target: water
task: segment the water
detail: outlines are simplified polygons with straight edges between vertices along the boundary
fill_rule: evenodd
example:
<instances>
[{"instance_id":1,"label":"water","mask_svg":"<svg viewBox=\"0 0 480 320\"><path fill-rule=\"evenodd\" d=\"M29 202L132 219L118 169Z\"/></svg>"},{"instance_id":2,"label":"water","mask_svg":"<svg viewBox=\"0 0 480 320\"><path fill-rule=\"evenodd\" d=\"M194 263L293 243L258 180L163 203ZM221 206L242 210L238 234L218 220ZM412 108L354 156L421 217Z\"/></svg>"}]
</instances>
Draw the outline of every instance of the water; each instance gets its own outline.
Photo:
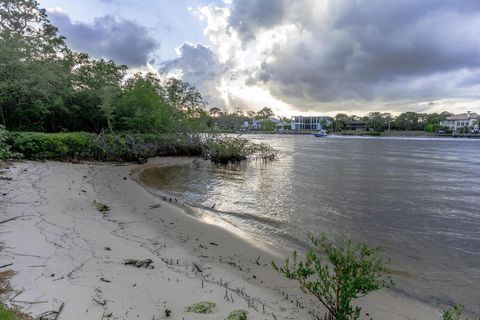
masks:
<instances>
[{"instance_id":1,"label":"water","mask_svg":"<svg viewBox=\"0 0 480 320\"><path fill-rule=\"evenodd\" d=\"M432 139L394 139L346 137L316 138L312 136L285 136L266 135L251 137L268 143L282 151L281 159L272 163L252 162L240 165L218 166L201 160L189 165L150 169L144 172L142 178L147 185L157 188L204 209L215 205L210 214L216 215L261 240L278 246L296 248L307 246L309 235L319 235L324 232L336 239L345 238L383 247L392 261L392 267L396 272L396 290L439 306L454 302L464 303L469 310L478 312L480 308L480 140Z\"/></svg>"}]
</instances>

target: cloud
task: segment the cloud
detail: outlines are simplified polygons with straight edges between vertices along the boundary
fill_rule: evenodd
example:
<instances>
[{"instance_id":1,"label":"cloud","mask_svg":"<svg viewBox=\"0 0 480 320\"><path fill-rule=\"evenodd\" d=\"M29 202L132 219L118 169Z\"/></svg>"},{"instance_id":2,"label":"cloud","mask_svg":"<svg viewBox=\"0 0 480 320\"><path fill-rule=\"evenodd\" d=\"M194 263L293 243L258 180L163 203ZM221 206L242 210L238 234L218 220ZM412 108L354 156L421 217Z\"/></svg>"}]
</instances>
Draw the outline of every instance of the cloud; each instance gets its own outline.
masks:
<instances>
[{"instance_id":1,"label":"cloud","mask_svg":"<svg viewBox=\"0 0 480 320\"><path fill-rule=\"evenodd\" d=\"M345 110L364 112L377 109L398 112L408 109L425 111L431 101L443 101L460 108L458 101L480 108L480 43L477 38L480 33L480 2L468 0L413 0L395 1L373 0L236 0L225 2L223 6L210 5L198 8L193 12L207 24L204 33L211 46L208 51L222 67L214 63L193 63L197 54L204 57L202 50L182 51L183 62L176 61L177 71L186 71L184 75L194 82L197 76L201 79L208 74L208 79L226 104L239 103L254 105L261 103L275 103L271 107L294 112L331 112Z\"/></svg>"},{"instance_id":2,"label":"cloud","mask_svg":"<svg viewBox=\"0 0 480 320\"><path fill-rule=\"evenodd\" d=\"M116 18L110 15L95 18L92 23L88 23L72 21L68 15L58 11L49 12L49 17L53 24L59 28L59 32L67 38L67 43L75 50L86 52L97 58L102 58L111 59L120 64L125 64L131 67L145 66L152 55L159 46L159 42L149 34L148 29L134 21L121 18Z\"/></svg>"},{"instance_id":3,"label":"cloud","mask_svg":"<svg viewBox=\"0 0 480 320\"><path fill-rule=\"evenodd\" d=\"M347 0L327 1L298 0L294 3L289 0L272 0L273 10L266 7L255 5L253 0L237 0L232 7L228 20L230 32L237 32L244 48L265 46L264 52L256 74L256 80L269 87L275 96L294 105L303 110L310 110L314 104L329 102L333 104L346 100L385 101L406 99L443 98L467 95L465 86L472 83L462 78L471 72L476 74L480 69L480 43L477 38L480 31L480 2L463 0L455 1L416 0L396 1ZM278 35L265 40L261 37L274 31ZM471 95L480 96L471 91Z\"/></svg>"},{"instance_id":4,"label":"cloud","mask_svg":"<svg viewBox=\"0 0 480 320\"><path fill-rule=\"evenodd\" d=\"M220 97L221 93L218 88L220 87L222 77L226 74L228 69L226 65L220 62L217 55L208 47L198 43L196 44L186 42L176 49L178 57L174 59L163 62L159 70L159 73L166 76L179 76L185 81L197 87L209 104L222 106L223 104Z\"/></svg>"}]
</instances>

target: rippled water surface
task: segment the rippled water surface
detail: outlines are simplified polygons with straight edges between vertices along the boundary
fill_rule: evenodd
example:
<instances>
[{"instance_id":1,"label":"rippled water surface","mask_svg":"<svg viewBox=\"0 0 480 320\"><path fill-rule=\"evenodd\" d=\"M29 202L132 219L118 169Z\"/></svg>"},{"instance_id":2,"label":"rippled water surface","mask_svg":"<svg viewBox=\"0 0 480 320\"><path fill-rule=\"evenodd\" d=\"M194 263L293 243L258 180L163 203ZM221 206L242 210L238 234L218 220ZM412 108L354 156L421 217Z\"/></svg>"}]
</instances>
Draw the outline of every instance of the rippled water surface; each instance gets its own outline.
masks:
<instances>
[{"instance_id":1,"label":"rippled water surface","mask_svg":"<svg viewBox=\"0 0 480 320\"><path fill-rule=\"evenodd\" d=\"M218 166L200 160L184 166L149 169L143 172L142 179L148 185L180 198L198 207L215 209L209 211L261 239L276 245L295 248L308 246L308 236L324 232L338 239L347 238L382 246L391 258L393 269L398 270L397 290L436 304L448 303L453 301L465 303L471 311L480 311L480 140L349 138L336 137L318 138L311 136L284 136L266 135L250 137L268 143L282 151L281 159L270 163L252 162L240 165Z\"/></svg>"}]
</instances>

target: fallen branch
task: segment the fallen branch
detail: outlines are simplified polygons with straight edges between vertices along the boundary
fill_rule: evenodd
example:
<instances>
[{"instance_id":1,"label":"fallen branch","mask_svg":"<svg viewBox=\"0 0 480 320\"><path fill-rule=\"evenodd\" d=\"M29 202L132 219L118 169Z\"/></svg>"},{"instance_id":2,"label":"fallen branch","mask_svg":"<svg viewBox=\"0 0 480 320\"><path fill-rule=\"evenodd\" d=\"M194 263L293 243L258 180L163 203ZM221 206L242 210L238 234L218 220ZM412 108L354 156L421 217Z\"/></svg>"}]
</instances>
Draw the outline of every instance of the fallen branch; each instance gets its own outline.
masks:
<instances>
[{"instance_id":1,"label":"fallen branch","mask_svg":"<svg viewBox=\"0 0 480 320\"><path fill-rule=\"evenodd\" d=\"M11 301L15 303L30 304L38 304L47 303L48 301L44 300L46 301L23 301L17 300L13 300Z\"/></svg>"},{"instance_id":2,"label":"fallen branch","mask_svg":"<svg viewBox=\"0 0 480 320\"><path fill-rule=\"evenodd\" d=\"M193 263L193 265L197 270L197 271L201 273L204 271L195 263Z\"/></svg>"},{"instance_id":3,"label":"fallen branch","mask_svg":"<svg viewBox=\"0 0 480 320\"><path fill-rule=\"evenodd\" d=\"M92 296L92 300L97 303L103 306L107 303L106 302L105 300L99 300L93 297Z\"/></svg>"},{"instance_id":4,"label":"fallen branch","mask_svg":"<svg viewBox=\"0 0 480 320\"><path fill-rule=\"evenodd\" d=\"M15 220L22 217L23 216L18 216L10 218L9 218L2 221L0 221L0 225L1 224L11 221Z\"/></svg>"},{"instance_id":5,"label":"fallen branch","mask_svg":"<svg viewBox=\"0 0 480 320\"><path fill-rule=\"evenodd\" d=\"M65 304L63 301L58 310L59 311L47 311L43 313L38 316L38 320L57 320L59 315L63 309ZM56 316L52 319L47 318L52 315L54 315Z\"/></svg>"}]
</instances>

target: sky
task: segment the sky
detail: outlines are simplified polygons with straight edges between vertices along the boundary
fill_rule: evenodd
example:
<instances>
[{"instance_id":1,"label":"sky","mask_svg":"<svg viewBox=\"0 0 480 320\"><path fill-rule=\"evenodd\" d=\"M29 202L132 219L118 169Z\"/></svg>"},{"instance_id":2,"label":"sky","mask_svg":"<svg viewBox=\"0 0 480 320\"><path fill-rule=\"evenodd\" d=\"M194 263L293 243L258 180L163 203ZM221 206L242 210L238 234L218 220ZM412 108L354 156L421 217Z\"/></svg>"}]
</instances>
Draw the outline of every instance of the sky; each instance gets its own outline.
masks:
<instances>
[{"instance_id":1,"label":"sky","mask_svg":"<svg viewBox=\"0 0 480 320\"><path fill-rule=\"evenodd\" d=\"M196 86L211 107L219 107L230 111L237 107L247 110L258 110L266 105L282 116L347 113L361 115L371 111L390 112L396 114L407 111L426 112L440 112L446 110L457 113L469 111L480 112L480 0L201 0L40 0L40 5L47 9L51 21L67 39L68 44L75 50L86 52L96 58L114 59L117 63L128 65L131 71L153 71L163 77L176 76Z\"/></svg>"}]
</instances>

